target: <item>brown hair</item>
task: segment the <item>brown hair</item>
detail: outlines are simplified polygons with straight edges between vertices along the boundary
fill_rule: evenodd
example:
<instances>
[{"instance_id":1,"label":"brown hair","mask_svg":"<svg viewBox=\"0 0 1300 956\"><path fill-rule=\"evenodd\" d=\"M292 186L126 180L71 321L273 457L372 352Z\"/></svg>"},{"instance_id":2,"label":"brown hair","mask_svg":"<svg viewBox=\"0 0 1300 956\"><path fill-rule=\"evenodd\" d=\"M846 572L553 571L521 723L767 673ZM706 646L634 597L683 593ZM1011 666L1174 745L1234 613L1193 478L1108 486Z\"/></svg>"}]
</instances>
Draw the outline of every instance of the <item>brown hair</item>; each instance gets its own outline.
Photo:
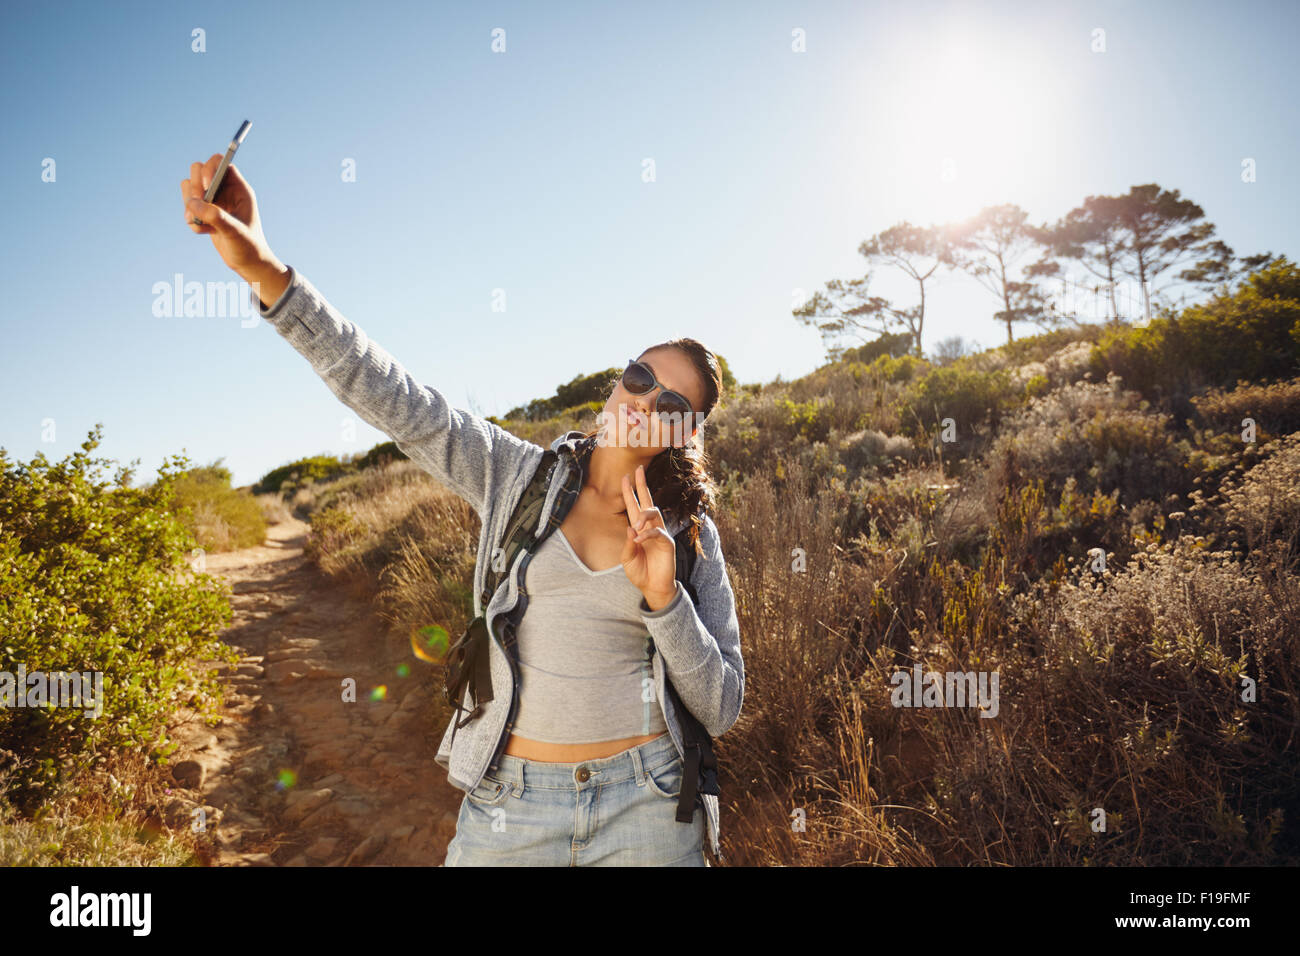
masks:
<instances>
[{"instance_id":1,"label":"brown hair","mask_svg":"<svg viewBox=\"0 0 1300 956\"><path fill-rule=\"evenodd\" d=\"M646 468L646 482L657 507L689 522L688 542L697 552L702 554L699 538L702 515L712 510L718 490L709 473L710 462L702 443L705 423L701 421L696 433L684 446L667 448L657 454ZM716 406L721 395L722 377L716 356L697 340L688 337L673 339L645 349L643 354L670 347L679 349L690 359L704 385L705 406L695 410L700 418L708 416ZM584 435L588 438L598 434L599 429L592 429Z\"/></svg>"}]
</instances>

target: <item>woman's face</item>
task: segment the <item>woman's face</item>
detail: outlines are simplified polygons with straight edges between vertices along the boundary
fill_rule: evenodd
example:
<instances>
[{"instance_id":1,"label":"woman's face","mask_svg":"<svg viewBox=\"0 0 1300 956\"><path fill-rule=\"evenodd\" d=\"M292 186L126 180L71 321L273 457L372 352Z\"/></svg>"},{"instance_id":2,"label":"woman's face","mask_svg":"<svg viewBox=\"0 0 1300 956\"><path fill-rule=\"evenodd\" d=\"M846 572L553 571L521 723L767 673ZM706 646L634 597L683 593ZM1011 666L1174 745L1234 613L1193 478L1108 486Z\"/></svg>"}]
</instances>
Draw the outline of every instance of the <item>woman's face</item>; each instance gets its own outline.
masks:
<instances>
[{"instance_id":1,"label":"woman's face","mask_svg":"<svg viewBox=\"0 0 1300 956\"><path fill-rule=\"evenodd\" d=\"M678 393L689 402L694 413L699 414L704 408L704 390L699 374L686 354L675 348L665 348L641 353L637 360L650 367L659 384L640 396L629 391L620 377L601 414L601 422L606 429L601 443L627 447L648 449L650 458L665 448L684 445L689 441L697 426L693 418L663 420L656 412L656 404L662 388Z\"/></svg>"}]
</instances>

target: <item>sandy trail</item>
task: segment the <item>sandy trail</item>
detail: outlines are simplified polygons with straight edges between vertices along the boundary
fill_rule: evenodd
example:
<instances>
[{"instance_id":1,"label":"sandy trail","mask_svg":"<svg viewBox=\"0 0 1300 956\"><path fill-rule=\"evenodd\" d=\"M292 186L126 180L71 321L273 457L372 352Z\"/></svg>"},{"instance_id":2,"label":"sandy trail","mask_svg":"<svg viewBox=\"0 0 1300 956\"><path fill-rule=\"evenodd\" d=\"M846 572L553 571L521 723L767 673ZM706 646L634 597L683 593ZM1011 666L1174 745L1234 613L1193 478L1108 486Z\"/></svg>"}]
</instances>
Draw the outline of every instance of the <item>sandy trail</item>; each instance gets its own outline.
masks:
<instances>
[{"instance_id":1,"label":"sandy trail","mask_svg":"<svg viewBox=\"0 0 1300 956\"><path fill-rule=\"evenodd\" d=\"M228 688L221 724L210 728L187 712L172 725L172 734L183 746L171 759L177 781L164 809L168 826L202 827L213 838L213 865L441 865L463 795L433 761L443 728L434 726L438 672L384 635L382 623L367 604L350 598L303 556L308 524L292 519L270 526L264 545L205 557L207 572L231 583L234 617L222 638L244 658L224 679ZM356 679L356 702L343 701L343 678ZM372 701L372 690L385 685L385 698ZM297 777L290 787L279 784L286 772Z\"/></svg>"}]
</instances>

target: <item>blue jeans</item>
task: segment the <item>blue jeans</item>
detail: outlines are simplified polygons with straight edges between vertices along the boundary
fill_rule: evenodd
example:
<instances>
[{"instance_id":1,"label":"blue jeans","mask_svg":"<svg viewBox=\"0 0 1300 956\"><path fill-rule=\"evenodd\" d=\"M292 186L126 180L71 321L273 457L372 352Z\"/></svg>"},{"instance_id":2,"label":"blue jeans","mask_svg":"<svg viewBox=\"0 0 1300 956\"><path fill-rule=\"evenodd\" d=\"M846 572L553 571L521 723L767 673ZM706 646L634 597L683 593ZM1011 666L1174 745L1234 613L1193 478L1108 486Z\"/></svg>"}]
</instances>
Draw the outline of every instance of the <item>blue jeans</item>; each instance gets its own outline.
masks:
<instances>
[{"instance_id":1,"label":"blue jeans","mask_svg":"<svg viewBox=\"0 0 1300 956\"><path fill-rule=\"evenodd\" d=\"M657 738L609 757L568 763L534 761L503 753L495 770L489 769L480 784L463 797L455 835L448 847L445 866L709 866L704 853L705 813L697 801L692 824L676 822L675 815L685 767L668 732Z\"/></svg>"}]
</instances>

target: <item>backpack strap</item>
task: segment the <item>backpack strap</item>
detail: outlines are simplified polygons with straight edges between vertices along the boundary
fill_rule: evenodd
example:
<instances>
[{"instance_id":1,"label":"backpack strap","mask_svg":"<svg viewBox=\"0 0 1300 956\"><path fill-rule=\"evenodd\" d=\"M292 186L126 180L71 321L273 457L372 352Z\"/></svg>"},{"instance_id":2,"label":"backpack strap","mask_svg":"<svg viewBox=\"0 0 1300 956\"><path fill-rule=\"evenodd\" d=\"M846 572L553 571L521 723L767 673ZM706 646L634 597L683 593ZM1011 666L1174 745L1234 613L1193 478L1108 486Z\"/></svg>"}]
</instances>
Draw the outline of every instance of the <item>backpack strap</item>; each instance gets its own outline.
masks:
<instances>
[{"instance_id":1,"label":"backpack strap","mask_svg":"<svg viewBox=\"0 0 1300 956\"><path fill-rule=\"evenodd\" d=\"M507 525L503 538L503 560L499 562L494 560L485 574L485 585L481 597L481 608L484 613L503 576L512 564L520 550L530 550L538 540L534 532L539 524L547 493L558 459L558 453L546 448L532 478L522 494Z\"/></svg>"},{"instance_id":2,"label":"backpack strap","mask_svg":"<svg viewBox=\"0 0 1300 956\"><path fill-rule=\"evenodd\" d=\"M449 650L446 679L443 694L458 713L467 713L464 718L456 721L452 734L452 745L457 730L482 713L482 705L494 699L490 676L489 645L486 620L487 607L503 576L510 567L521 549L530 550L536 543L535 530L539 523L550 482L559 456L554 450L546 448L533 475L516 504L503 536L502 554L499 560L495 554L484 574L484 587L480 602L481 613L472 620L463 635ZM474 709L466 710L464 698L466 690L474 697Z\"/></svg>"}]
</instances>

